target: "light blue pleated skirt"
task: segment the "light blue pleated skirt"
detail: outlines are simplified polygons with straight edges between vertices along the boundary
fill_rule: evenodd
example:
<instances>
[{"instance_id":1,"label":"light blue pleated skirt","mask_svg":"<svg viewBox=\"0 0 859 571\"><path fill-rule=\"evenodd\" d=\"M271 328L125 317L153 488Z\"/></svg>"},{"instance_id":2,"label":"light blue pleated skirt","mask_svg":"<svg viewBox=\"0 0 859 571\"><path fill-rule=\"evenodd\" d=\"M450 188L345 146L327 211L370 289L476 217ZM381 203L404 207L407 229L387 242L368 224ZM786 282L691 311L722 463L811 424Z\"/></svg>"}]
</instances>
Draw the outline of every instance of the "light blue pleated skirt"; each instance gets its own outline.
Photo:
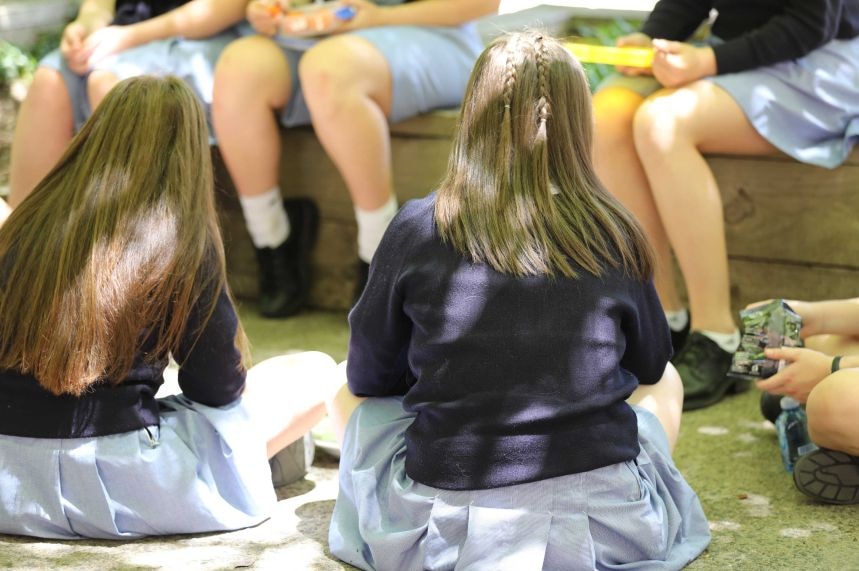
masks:
<instances>
[{"instance_id":1,"label":"light blue pleated skirt","mask_svg":"<svg viewBox=\"0 0 859 571\"><path fill-rule=\"evenodd\" d=\"M707 79L726 91L736 101L758 133L778 149L802 162L832 169L843 163L859 140L859 38L848 40L834 40L801 58L742 72L717 76ZM646 97L662 87L652 77L632 77L616 75L608 78L600 84L599 89L607 87L626 87ZM721 42L714 38L711 43Z\"/></svg>"},{"instance_id":2,"label":"light blue pleated skirt","mask_svg":"<svg viewBox=\"0 0 859 571\"><path fill-rule=\"evenodd\" d=\"M473 66L483 46L475 25L469 24L458 27L393 26L371 28L347 32L365 39L381 52L388 64L392 75L392 107L389 119L393 123L434 109L455 107L460 104ZM275 39L285 54L291 71L293 91L289 102L280 115L281 124L288 127L310 124L310 116L298 78L298 63L302 55L321 39L292 39L279 36ZM240 27L240 33L247 36L255 32L246 24Z\"/></svg>"},{"instance_id":3,"label":"light blue pleated skirt","mask_svg":"<svg viewBox=\"0 0 859 571\"><path fill-rule=\"evenodd\" d=\"M109 57L98 63L94 69L109 71L121 79L143 75L174 75L184 80L193 90L204 106L212 134L210 113L213 91L215 65L221 53L228 43L240 36L236 28L232 28L212 37L200 40L191 40L178 37L150 42ZM77 75L68 68L59 51L55 50L43 58L39 65L59 71L62 75L71 100L76 132L92 112L87 95L86 76Z\"/></svg>"},{"instance_id":4,"label":"light blue pleated skirt","mask_svg":"<svg viewBox=\"0 0 859 571\"><path fill-rule=\"evenodd\" d=\"M698 498L674 466L663 429L654 415L636 406L641 452L635 460L587 472L490 490L466 491L440 490L415 482L405 472L405 432L414 417L402 410L402 398L370 398L360 405L349 420L340 460L340 488L328 537L332 554L361 569L387 571L428 570L510 571L612 569L637 570L670 570L683 568L705 549L710 539L708 525Z\"/></svg>"},{"instance_id":5,"label":"light blue pleated skirt","mask_svg":"<svg viewBox=\"0 0 859 571\"><path fill-rule=\"evenodd\" d=\"M162 410L160 430L157 426L121 434L92 438L68 439L46 439L0 436L0 533L59 539L99 538L104 539L123 539L154 535L207 532L237 529L257 524L267 518L276 501L264 442L258 435L241 400L222 408L210 408L179 395L159 399Z\"/></svg>"}]
</instances>

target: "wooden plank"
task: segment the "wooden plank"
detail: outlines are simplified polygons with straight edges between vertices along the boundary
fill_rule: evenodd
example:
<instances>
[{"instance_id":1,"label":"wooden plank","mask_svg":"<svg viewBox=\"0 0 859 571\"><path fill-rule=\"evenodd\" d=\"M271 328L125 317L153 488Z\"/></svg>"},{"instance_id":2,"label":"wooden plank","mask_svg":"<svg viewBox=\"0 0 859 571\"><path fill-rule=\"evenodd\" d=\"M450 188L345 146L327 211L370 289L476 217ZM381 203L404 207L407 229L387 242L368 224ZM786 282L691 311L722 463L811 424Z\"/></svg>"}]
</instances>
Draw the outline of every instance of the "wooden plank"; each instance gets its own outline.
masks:
<instances>
[{"instance_id":1,"label":"wooden plank","mask_svg":"<svg viewBox=\"0 0 859 571\"><path fill-rule=\"evenodd\" d=\"M756 299L778 296L818 299L856 296L859 273L859 179L859 149L842 168L830 170L804 165L784 156L764 157L708 156L722 192L732 280L732 300L737 309ZM330 309L347 309L351 304L355 280L356 230L352 203L341 177L309 127L284 131L280 179L285 197L303 196L315 199L321 214L319 241L312 258L314 282L309 301L311 306ZM414 118L392 128L392 157L394 184L400 202L423 196L435 189L445 172L456 113L445 111ZM218 204L224 231L230 282L237 296L250 299L257 295L257 273L254 255L234 189L222 162L215 153Z\"/></svg>"},{"instance_id":2,"label":"wooden plank","mask_svg":"<svg viewBox=\"0 0 859 571\"><path fill-rule=\"evenodd\" d=\"M809 263L859 268L859 191L859 166L848 165L832 170L806 165L790 160L774 160L734 157L711 157L710 161L723 197L726 237L730 254L809 264Z\"/></svg>"}]
</instances>

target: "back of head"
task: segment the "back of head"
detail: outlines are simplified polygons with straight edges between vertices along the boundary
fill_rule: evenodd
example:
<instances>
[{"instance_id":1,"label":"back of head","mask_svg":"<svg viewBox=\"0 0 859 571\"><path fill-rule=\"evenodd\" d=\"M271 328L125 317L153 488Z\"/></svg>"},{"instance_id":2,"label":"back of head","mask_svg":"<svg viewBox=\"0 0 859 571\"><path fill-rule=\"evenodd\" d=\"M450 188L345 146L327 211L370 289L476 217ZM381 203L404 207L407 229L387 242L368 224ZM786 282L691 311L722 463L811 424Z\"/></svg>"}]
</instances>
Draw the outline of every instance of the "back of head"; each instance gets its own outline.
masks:
<instances>
[{"instance_id":1,"label":"back of head","mask_svg":"<svg viewBox=\"0 0 859 571\"><path fill-rule=\"evenodd\" d=\"M651 253L638 223L602 186L595 173L592 160L593 120L588 82L580 63L556 40L538 30L504 35L491 43L479 57L469 81L447 174L438 191L435 216L440 235L461 253L503 272L518 275L576 275L575 263L594 275L601 275L606 265L620 266L635 278L648 278L651 273Z\"/></svg>"},{"instance_id":2,"label":"back of head","mask_svg":"<svg viewBox=\"0 0 859 571\"><path fill-rule=\"evenodd\" d=\"M204 113L190 89L177 78L139 77L123 81L110 91L54 168L0 228L0 257L3 267L0 295L0 366L32 374L52 393L79 394L99 379L121 380L132 365L142 332L155 328L160 341L153 357L163 357L178 342L190 309L204 291L217 292L224 279L223 251L214 206L211 162Z\"/></svg>"}]
</instances>

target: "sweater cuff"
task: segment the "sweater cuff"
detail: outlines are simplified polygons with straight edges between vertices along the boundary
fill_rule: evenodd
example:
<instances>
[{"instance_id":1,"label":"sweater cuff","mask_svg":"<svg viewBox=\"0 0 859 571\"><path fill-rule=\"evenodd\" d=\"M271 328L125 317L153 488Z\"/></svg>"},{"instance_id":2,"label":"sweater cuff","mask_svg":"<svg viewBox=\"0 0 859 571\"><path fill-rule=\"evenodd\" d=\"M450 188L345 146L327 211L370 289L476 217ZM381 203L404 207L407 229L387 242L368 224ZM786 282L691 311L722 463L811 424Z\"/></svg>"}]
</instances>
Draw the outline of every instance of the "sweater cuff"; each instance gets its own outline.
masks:
<instances>
[{"instance_id":1,"label":"sweater cuff","mask_svg":"<svg viewBox=\"0 0 859 571\"><path fill-rule=\"evenodd\" d=\"M755 61L750 52L749 48L744 40L740 39L716 45L712 47L716 62L716 75L721 75L740 72L751 68L758 67L759 64Z\"/></svg>"}]
</instances>

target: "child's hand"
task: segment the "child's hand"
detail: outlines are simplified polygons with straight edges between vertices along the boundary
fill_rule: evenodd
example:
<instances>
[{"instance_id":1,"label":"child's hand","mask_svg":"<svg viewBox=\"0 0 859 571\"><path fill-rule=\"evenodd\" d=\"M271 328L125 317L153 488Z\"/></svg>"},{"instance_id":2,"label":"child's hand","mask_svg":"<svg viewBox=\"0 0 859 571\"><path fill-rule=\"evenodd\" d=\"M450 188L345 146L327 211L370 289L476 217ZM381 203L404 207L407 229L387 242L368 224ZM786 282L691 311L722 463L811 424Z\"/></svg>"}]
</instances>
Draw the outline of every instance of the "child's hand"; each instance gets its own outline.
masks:
<instances>
[{"instance_id":1,"label":"child's hand","mask_svg":"<svg viewBox=\"0 0 859 571\"><path fill-rule=\"evenodd\" d=\"M84 43L84 50L87 54L87 66L90 68L97 63L107 57L118 53L135 46L139 43L135 38L135 29L133 25L125 26L114 26L105 27L95 31L87 37Z\"/></svg>"},{"instance_id":2,"label":"child's hand","mask_svg":"<svg viewBox=\"0 0 859 571\"><path fill-rule=\"evenodd\" d=\"M759 388L773 394L780 394L789 396L800 402L806 402L810 392L819 382L830 374L832 361L832 357L815 350L804 348L781 347L781 348L765 348L765 354L768 359L777 360L784 360L788 363L785 368L767 379L756 382Z\"/></svg>"},{"instance_id":3,"label":"child's hand","mask_svg":"<svg viewBox=\"0 0 859 571\"><path fill-rule=\"evenodd\" d=\"M70 69L74 72L81 75L87 71L87 66L88 54L84 49L84 42L90 33L89 27L83 21L75 20L67 25L63 31L60 46L60 51L67 63Z\"/></svg>"},{"instance_id":4,"label":"child's hand","mask_svg":"<svg viewBox=\"0 0 859 571\"><path fill-rule=\"evenodd\" d=\"M785 299L784 302L798 315L802 318L802 327L800 333L802 339L823 333L822 326L823 318L819 311L819 306L813 302L802 301L798 300L789 300ZM754 302L747 305L745 309L749 309L760 305L764 305L773 301L771 298L767 300Z\"/></svg>"},{"instance_id":5,"label":"child's hand","mask_svg":"<svg viewBox=\"0 0 859 571\"><path fill-rule=\"evenodd\" d=\"M337 29L338 32L379 26L384 24L382 17L384 8L366 0L342 0L340 4L344 7L349 7L353 8L355 12L355 16L349 20L344 21L341 26Z\"/></svg>"},{"instance_id":6,"label":"child's hand","mask_svg":"<svg viewBox=\"0 0 859 571\"><path fill-rule=\"evenodd\" d=\"M655 49L654 60L652 67L654 77L665 87L679 87L716 73L715 57L711 47L697 47L687 43L656 39L651 43Z\"/></svg>"},{"instance_id":7,"label":"child's hand","mask_svg":"<svg viewBox=\"0 0 859 571\"><path fill-rule=\"evenodd\" d=\"M246 11L246 15L249 22L256 32L265 36L272 37L278 33L279 25L283 13L289 8L289 4L288 0L253 0L248 5Z\"/></svg>"},{"instance_id":8,"label":"child's hand","mask_svg":"<svg viewBox=\"0 0 859 571\"><path fill-rule=\"evenodd\" d=\"M647 48L652 47L652 41L650 37L645 34L640 32L635 33L619 37L616 41L616 47L638 47ZM621 74L633 76L652 75L652 72L650 68L620 66L616 66L616 70Z\"/></svg>"}]
</instances>

